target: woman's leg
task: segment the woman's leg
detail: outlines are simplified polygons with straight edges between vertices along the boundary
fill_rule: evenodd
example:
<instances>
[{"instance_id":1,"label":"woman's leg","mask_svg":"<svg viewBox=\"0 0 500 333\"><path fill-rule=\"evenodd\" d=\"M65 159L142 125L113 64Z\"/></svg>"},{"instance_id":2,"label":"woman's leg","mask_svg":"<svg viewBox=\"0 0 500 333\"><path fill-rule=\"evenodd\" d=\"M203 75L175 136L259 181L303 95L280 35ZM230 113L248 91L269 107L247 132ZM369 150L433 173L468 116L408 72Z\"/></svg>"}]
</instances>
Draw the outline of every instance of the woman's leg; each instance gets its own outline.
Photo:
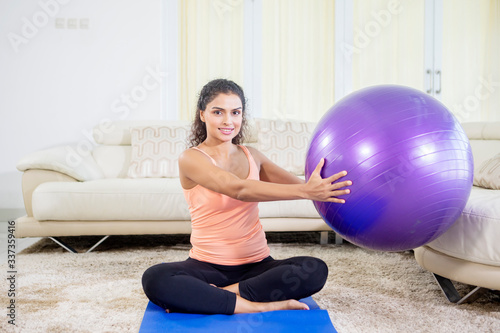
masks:
<instances>
[{"instance_id":1,"label":"woman's leg","mask_svg":"<svg viewBox=\"0 0 500 333\"><path fill-rule=\"evenodd\" d=\"M152 302L161 307L170 311L177 312L204 313L233 314L236 303L236 294L215 287L209 284L222 284L227 280L225 276L209 265L192 259L181 262L167 263L155 265L146 270L142 278L143 289L146 295Z\"/></svg>"},{"instance_id":2,"label":"woman's leg","mask_svg":"<svg viewBox=\"0 0 500 333\"><path fill-rule=\"evenodd\" d=\"M328 273L328 266L320 259L312 257L294 257L283 260L277 260L265 261L254 266L248 273L244 275L239 283L225 288L230 291L239 291L239 295L245 299L257 302L270 302L295 299L296 300L310 296L322 289L326 281Z\"/></svg>"},{"instance_id":3,"label":"woman's leg","mask_svg":"<svg viewBox=\"0 0 500 333\"><path fill-rule=\"evenodd\" d=\"M172 312L182 312L216 314L222 314L245 313L292 309L308 309L307 305L294 300L282 300L274 302L253 302L238 295L234 292L215 287L215 285L227 285L227 277L212 265L189 259L183 262L159 264L151 267L144 273L142 280L144 292L153 303Z\"/></svg>"}]
</instances>

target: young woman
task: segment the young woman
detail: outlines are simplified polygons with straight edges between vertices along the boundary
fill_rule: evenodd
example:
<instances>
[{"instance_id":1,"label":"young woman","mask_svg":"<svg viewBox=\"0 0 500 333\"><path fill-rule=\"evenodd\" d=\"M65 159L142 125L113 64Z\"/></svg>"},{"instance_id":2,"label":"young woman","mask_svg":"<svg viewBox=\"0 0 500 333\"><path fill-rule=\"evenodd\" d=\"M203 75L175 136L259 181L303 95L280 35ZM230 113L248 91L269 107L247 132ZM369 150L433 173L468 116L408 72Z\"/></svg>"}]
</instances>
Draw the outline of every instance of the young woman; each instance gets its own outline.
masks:
<instances>
[{"instance_id":1,"label":"young woman","mask_svg":"<svg viewBox=\"0 0 500 333\"><path fill-rule=\"evenodd\" d=\"M347 174L345 170L322 180L320 173L324 160L319 163L307 183L276 165L257 150L242 145L246 123L246 101L242 89L231 80L213 80L204 86L199 97L196 114L192 129L191 148L182 153L179 159L180 179L190 211L192 221L191 248L189 258L185 261L159 264L149 268L144 274L142 280L145 293L150 300L167 311L218 314L246 313L286 309L308 309L307 305L298 301L321 290L325 284L328 272L327 266L322 260L311 257L296 257L283 260L272 259L258 215L258 202L263 201L304 199L341 203L345 200L338 197L349 193L350 181L336 181Z\"/></svg>"}]
</instances>

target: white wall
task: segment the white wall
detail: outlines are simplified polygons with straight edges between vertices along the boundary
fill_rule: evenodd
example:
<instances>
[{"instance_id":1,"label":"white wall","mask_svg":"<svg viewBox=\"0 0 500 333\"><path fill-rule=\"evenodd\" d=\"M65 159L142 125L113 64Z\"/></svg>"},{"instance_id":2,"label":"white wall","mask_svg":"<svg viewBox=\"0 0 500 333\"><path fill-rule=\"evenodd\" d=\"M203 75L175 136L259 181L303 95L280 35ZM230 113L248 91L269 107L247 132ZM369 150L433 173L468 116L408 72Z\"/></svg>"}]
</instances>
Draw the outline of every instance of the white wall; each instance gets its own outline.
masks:
<instances>
[{"instance_id":1,"label":"white wall","mask_svg":"<svg viewBox=\"0 0 500 333\"><path fill-rule=\"evenodd\" d=\"M165 74L161 67L161 0L0 0L0 157L0 210L22 208L21 173L15 167L18 160L25 154L65 143L87 141L87 135L94 126L104 119L162 119L161 102L161 88L157 81L164 81Z\"/></svg>"}]
</instances>

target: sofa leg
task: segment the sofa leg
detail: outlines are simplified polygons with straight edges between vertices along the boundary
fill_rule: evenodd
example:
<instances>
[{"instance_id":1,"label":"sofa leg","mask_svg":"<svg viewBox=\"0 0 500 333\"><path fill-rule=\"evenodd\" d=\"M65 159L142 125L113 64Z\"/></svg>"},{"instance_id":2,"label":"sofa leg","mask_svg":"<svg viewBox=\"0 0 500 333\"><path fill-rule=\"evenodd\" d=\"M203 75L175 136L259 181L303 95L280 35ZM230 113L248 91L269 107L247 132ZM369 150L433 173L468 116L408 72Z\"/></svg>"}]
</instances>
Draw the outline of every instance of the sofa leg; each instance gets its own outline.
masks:
<instances>
[{"instance_id":1,"label":"sofa leg","mask_svg":"<svg viewBox=\"0 0 500 333\"><path fill-rule=\"evenodd\" d=\"M72 253L78 253L77 251L57 237L47 237L50 239L66 250Z\"/></svg>"},{"instance_id":2,"label":"sofa leg","mask_svg":"<svg viewBox=\"0 0 500 333\"><path fill-rule=\"evenodd\" d=\"M328 244L328 231L321 231L320 234L320 243L321 245L325 245Z\"/></svg>"},{"instance_id":3,"label":"sofa leg","mask_svg":"<svg viewBox=\"0 0 500 333\"><path fill-rule=\"evenodd\" d=\"M92 251L103 242L108 238L109 238L109 235L105 236L101 239L88 250L87 249L86 253L90 253Z\"/></svg>"},{"instance_id":4,"label":"sofa leg","mask_svg":"<svg viewBox=\"0 0 500 333\"><path fill-rule=\"evenodd\" d=\"M343 244L343 239L339 234L335 233L335 244L338 245Z\"/></svg>"},{"instance_id":5,"label":"sofa leg","mask_svg":"<svg viewBox=\"0 0 500 333\"><path fill-rule=\"evenodd\" d=\"M459 293L454 286L451 280L433 273L433 275L441 289L444 294L449 301L458 305L465 303L472 302L482 295L486 290L486 288L479 287L475 287L473 290L463 297L460 297Z\"/></svg>"},{"instance_id":6,"label":"sofa leg","mask_svg":"<svg viewBox=\"0 0 500 333\"><path fill-rule=\"evenodd\" d=\"M63 248L72 253L79 253L76 250L61 240L60 238L56 237L47 237L49 238ZM107 235L102 238L96 243L88 250L85 252L88 253L92 251L109 237L109 235Z\"/></svg>"}]
</instances>

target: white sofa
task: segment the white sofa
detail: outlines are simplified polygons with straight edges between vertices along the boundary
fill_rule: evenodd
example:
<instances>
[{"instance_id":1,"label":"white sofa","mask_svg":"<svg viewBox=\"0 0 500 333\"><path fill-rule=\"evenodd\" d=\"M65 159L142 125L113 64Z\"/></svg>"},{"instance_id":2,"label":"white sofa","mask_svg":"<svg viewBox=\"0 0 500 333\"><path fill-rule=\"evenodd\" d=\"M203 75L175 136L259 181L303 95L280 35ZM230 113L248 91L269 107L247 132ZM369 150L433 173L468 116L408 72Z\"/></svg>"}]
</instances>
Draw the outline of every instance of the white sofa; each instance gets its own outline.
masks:
<instances>
[{"instance_id":1,"label":"white sofa","mask_svg":"<svg viewBox=\"0 0 500 333\"><path fill-rule=\"evenodd\" d=\"M16 237L49 237L72 251L56 237L65 236L98 235L189 234L191 230L189 211L183 195L178 176L177 156L185 149L189 130L189 123L162 121L121 121L97 125L92 132L95 142L85 139L72 146L63 146L33 153L20 160L17 167L23 174L22 188L27 215L16 219ZM257 148L278 164L299 176L303 175L306 149L315 124L303 122L255 119L247 144ZM260 217L265 231L320 231L322 244L326 242L330 228L323 221L309 200L260 202Z\"/></svg>"},{"instance_id":2,"label":"white sofa","mask_svg":"<svg viewBox=\"0 0 500 333\"><path fill-rule=\"evenodd\" d=\"M500 290L500 123L464 123L463 127L470 141L474 159L474 185L464 211L452 227L436 240L414 250L415 257L420 266L433 273L444 294L450 301L458 304L472 300L479 295L481 291L489 289ZM465 296L458 294L453 281L464 283L477 287Z\"/></svg>"},{"instance_id":3,"label":"white sofa","mask_svg":"<svg viewBox=\"0 0 500 333\"><path fill-rule=\"evenodd\" d=\"M142 122L136 121L102 124L94 129L95 144L85 139L73 146L64 146L33 153L22 159L17 166L23 173L23 192L27 215L16 219L16 237L50 237L59 243L58 236L101 235L189 234L191 229L189 213L177 176L176 156L185 149L189 126L185 123L158 121ZM422 267L432 272L450 299L455 302L462 302L450 280L490 289L500 290L500 246L497 240L500 236L500 190L483 188L488 185L484 176L488 173L499 182L500 166L490 169L483 167L487 161L500 162L500 123L465 123L464 128L471 141L475 166L475 185L463 214L449 231L433 242L415 250L415 257ZM291 172L302 176L306 149L315 123L256 119L248 143ZM331 229L321 220L311 201L260 202L260 216L265 231L319 231L324 244ZM152 164L138 162L154 158L139 148L148 146L148 136L140 131L147 127L164 131L161 135L167 142L162 145L157 142L149 147L156 147L159 154L170 158L157 163L159 168L147 168ZM342 242L337 235L336 242Z\"/></svg>"}]
</instances>

